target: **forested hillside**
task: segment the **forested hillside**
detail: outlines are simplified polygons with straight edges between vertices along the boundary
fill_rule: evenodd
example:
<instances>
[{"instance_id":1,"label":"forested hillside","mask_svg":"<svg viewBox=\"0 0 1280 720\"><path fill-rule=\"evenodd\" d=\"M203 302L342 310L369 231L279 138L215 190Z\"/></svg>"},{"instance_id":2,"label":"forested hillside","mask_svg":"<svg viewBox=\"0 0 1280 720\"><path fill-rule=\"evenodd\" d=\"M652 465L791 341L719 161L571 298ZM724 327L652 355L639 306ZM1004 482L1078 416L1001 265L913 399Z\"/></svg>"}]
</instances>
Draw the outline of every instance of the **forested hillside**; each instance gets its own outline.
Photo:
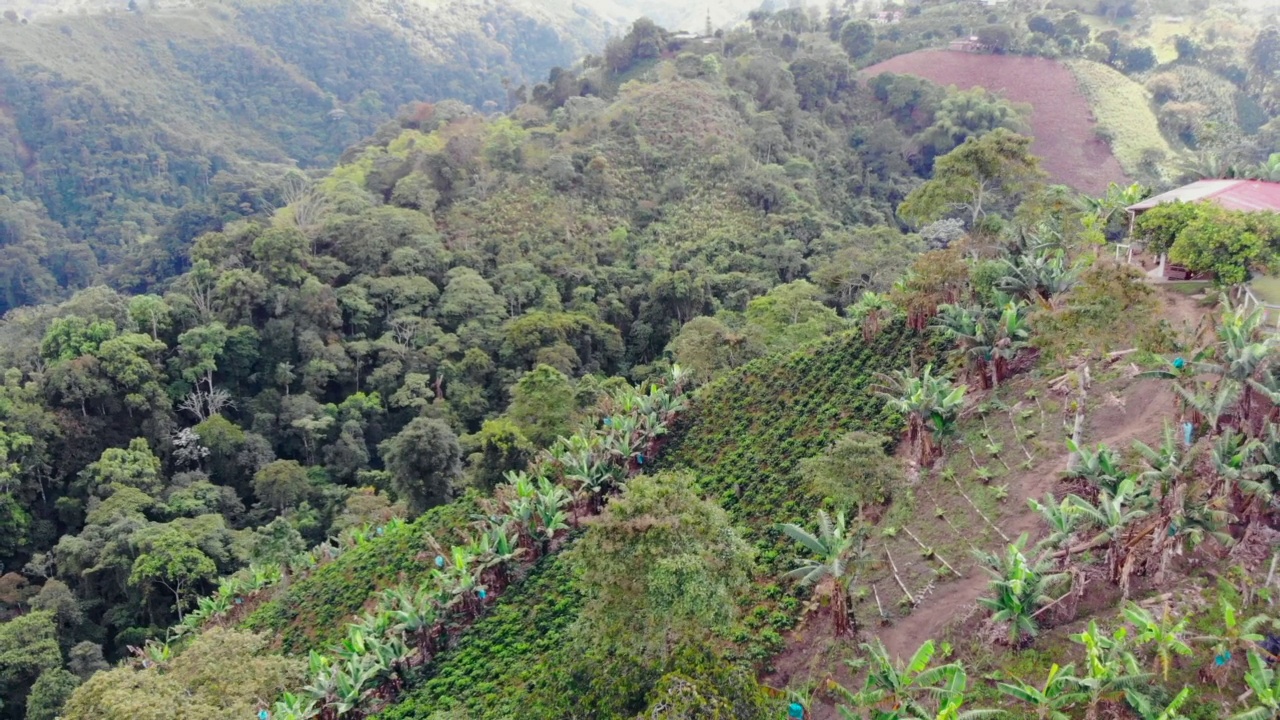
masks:
<instances>
[{"instance_id":1,"label":"forested hillside","mask_svg":"<svg viewBox=\"0 0 1280 720\"><path fill-rule=\"evenodd\" d=\"M3 198L5 273L0 309L56 298L62 290L109 279L117 287L140 289L180 272L180 254L195 236L232 218L263 212L289 201L279 182L287 168L330 168L345 148L369 134L407 102L454 99L490 110L508 109L510 93L558 66L570 66L586 52L604 45L605 23L600 18L522 11L517 7L418 8L345 1L339 2L231 2L94 14L41 15L31 22L0 21L0 188Z\"/></svg>"},{"instance_id":2,"label":"forested hillside","mask_svg":"<svg viewBox=\"0 0 1280 720\"><path fill-rule=\"evenodd\" d=\"M57 592L74 611L55 631L64 658L85 642L114 659L182 618L219 577L253 563L279 563L347 528L430 509L472 488L485 493L562 435L623 380L659 377L670 364L665 348L680 342L699 373L710 373L845 327L838 312L861 288L885 290L924 242L887 225L917 171L901 144L955 142L926 136L934 106L903 119L852 80L846 57L828 40L801 54L781 49L781 28L734 34L735 57L728 61L708 47L657 62L671 42L664 30L642 22L623 41L613 67L597 66L578 74L556 73L507 117L487 118L456 102L418 103L344 154L343 164L317 182L294 174L279 197L289 204L199 235L187 246L168 234L149 242L177 275L152 292L129 296L99 285L62 304L13 309L1 329L8 378L4 423L10 476L4 555L10 612L46 603ZM280 630L289 649L323 648L372 591L408 565L382 562L371 581L326 590L321 603L284 601L255 615L254 626ZM697 348L741 332L745 339L731 359L706 358ZM6 687L14 709L35 676L20 672ZM681 336L681 325L701 315L703 321Z\"/></svg>"},{"instance_id":3,"label":"forested hillside","mask_svg":"<svg viewBox=\"0 0 1280 720\"><path fill-rule=\"evenodd\" d=\"M1095 37L1071 8L1044 9L1051 29L1016 7L935 4L888 19L853 7L752 12L746 24L699 38L640 20L574 67L504 86L501 69L549 61L550 26L494 14L482 36L427 33L436 4L405 7L400 31L385 23L392 6L259 2L131 11L4 25L4 110L12 148L2 196L9 293L0 338L0 720L547 718L776 718L794 702L815 717L950 718L979 705L1049 717L1152 717L1181 702L1197 720L1247 710L1244 689L1272 683L1248 639L1189 603L1152 614L1163 593L1264 571L1276 508L1274 336L1252 315L1202 284L1203 301L1156 290L1109 245L1128 234L1225 287L1267 270L1280 251L1276 216L1185 205L1161 206L1131 225L1123 210L1154 190L1137 184L1088 197L1060 183L1033 153L1028 109L979 87L963 90L900 74L858 75L872 61L1001 24L1019 30L1005 50L1083 56ZM1168 657L1190 634L1174 613L1241 661L1203 679ZM1145 181L1168 183L1210 136L1172 134L1169 157L1146 158ZM1239 126L1241 167L1263 175L1264 125ZM1121 457L1095 441L1155 443L1165 415L1191 430ZM1247 95L1265 101L1265 32L1252 45ZM1212 595L1264 613L1273 581ZM1128 36L1095 83L1121 72L1146 80ZM1161 69L1184 79L1218 73L1225 54L1203 56ZM1061 670L1064 692L1038 706L1024 679ZM1130 596L1147 604L1124 609L1137 641L1098 630ZM1176 439L1195 446L1204 474L1190 473ZM914 667L920 690L897 683L920 643ZM431 53L443 46L464 60L452 70ZM1191 331L1204 315L1218 316L1217 333ZM1150 413L1131 423L1125 402Z\"/></svg>"}]
</instances>

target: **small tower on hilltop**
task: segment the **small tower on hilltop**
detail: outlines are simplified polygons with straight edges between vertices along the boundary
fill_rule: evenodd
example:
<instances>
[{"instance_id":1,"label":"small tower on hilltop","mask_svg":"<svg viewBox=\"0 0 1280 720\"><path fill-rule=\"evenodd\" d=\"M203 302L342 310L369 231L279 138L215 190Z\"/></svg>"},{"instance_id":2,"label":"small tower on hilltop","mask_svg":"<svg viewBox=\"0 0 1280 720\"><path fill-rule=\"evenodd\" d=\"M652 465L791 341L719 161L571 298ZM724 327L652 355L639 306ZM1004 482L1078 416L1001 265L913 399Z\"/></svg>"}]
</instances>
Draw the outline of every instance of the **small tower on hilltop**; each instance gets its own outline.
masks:
<instances>
[{"instance_id":1,"label":"small tower on hilltop","mask_svg":"<svg viewBox=\"0 0 1280 720\"><path fill-rule=\"evenodd\" d=\"M704 37L710 37L714 35L712 23L711 18L711 13L709 5L707 8L704 35Z\"/></svg>"}]
</instances>

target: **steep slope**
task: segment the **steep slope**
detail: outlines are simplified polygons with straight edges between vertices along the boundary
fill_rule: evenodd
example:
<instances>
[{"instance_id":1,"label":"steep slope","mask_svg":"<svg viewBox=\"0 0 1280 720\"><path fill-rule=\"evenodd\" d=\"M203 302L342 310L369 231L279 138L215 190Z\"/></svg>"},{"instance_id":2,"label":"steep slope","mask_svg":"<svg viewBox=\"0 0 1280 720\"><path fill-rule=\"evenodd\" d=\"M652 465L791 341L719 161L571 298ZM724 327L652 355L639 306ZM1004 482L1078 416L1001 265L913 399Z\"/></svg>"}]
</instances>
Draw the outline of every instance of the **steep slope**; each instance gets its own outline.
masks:
<instances>
[{"instance_id":1,"label":"steep slope","mask_svg":"<svg viewBox=\"0 0 1280 720\"><path fill-rule=\"evenodd\" d=\"M798 485L792 472L800 459L818 454L833 440L851 430L895 432L900 420L883 411L883 403L871 395L870 382L876 373L898 369L923 352L922 337L898 323L869 341L859 332L846 333L797 352L760 359L698 390L660 458L661 469L690 470L707 496L718 500L760 549L764 584L772 583L775 572L791 560L781 553L776 523L804 521L822 501ZM548 702L538 691L557 679L556 650L562 646L579 606L572 573L561 562L545 560L519 590L501 598L493 612L464 634L458 645L426 669L423 684L378 717L388 720L423 720L441 712L464 712L471 718L538 718L555 716L537 702ZM744 625L735 638L743 657L768 657L783 647L776 624L794 614L768 598L743 598Z\"/></svg>"},{"instance_id":2,"label":"steep slope","mask_svg":"<svg viewBox=\"0 0 1280 720\"><path fill-rule=\"evenodd\" d=\"M1051 60L1019 56L984 54L943 50L925 50L902 55L863 70L868 77L887 72L919 76L944 86L954 85L962 89L982 87L1014 101L1031 105L1032 152L1043 159L1043 166L1053 179L1081 191L1096 194L1104 193L1109 182L1121 182L1136 169L1120 163L1106 141L1098 133L1090 100L1100 102L1093 93L1082 92L1067 65ZM1154 124L1154 116L1148 108L1147 113ZM1140 106L1130 112L1141 113Z\"/></svg>"},{"instance_id":3,"label":"steep slope","mask_svg":"<svg viewBox=\"0 0 1280 720\"><path fill-rule=\"evenodd\" d=\"M279 180L290 168L329 168L345 148L371 133L407 102L455 99L490 110L507 108L509 85L529 85L556 65L567 65L603 43L608 23L590 14L461 2L406 7L398 3L302 0L298 2L219 2L192 6L147 5L141 12L46 13L29 22L0 21L0 194L17 204L0 208L9 278L0 310L49 299L59 287L78 287L100 277L99 265L114 267L118 286L139 288L163 279L179 268L169 263L147 264L121 272L116 265L130 249L159 239L172 259L198 234L231 219L280 205Z\"/></svg>"}]
</instances>

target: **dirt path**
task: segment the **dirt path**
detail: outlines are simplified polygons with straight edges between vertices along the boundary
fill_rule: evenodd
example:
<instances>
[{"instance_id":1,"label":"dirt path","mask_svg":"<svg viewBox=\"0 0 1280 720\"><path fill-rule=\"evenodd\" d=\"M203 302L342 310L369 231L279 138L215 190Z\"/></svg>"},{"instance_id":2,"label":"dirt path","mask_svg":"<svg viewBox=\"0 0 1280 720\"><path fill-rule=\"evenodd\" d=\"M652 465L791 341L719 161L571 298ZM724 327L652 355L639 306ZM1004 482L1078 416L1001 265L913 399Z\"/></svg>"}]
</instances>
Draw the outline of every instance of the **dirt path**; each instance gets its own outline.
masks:
<instances>
[{"instance_id":1,"label":"dirt path","mask_svg":"<svg viewBox=\"0 0 1280 720\"><path fill-rule=\"evenodd\" d=\"M880 639L892 655L906 660L926 640L946 637L949 630L963 626L980 611L976 601L988 590L989 578L973 557L973 549L992 552L1026 532L1033 542L1044 530L1041 519L1026 502L1054 490L1067 461L1061 412L1046 411L1027 391L1045 392L1043 383L1024 378L1001 392L1001 399L1013 407L984 419L981 443L1001 441L1002 447L977 448L972 437L952 450L951 477L936 471L915 488L915 510L899 535L869 540L878 568L863 583L875 588L889 615L900 615L889 624L864 627L861 640ZM1163 381L1115 378L1096 382L1091 393L1083 438L1090 445L1104 443L1113 448L1128 448L1134 440L1157 443L1174 406L1175 394ZM830 633L830 618L825 611L811 617L788 637L788 648L774 660L775 671L761 680L773 687L822 683L829 677L849 688L857 684L843 661L859 654L854 641L835 642ZM1165 305L1160 315L1178 332L1194 330L1207 312L1197 300L1176 292L1160 290ZM997 462L1009 472L985 484L962 475L995 467ZM811 709L812 720L836 720L839 716L833 703L816 703ZM1008 496L980 512L980 493L989 492L996 482ZM865 598L855 611L864 624L874 620L878 605ZM963 575L959 579L939 572L938 553ZM902 585L906 585L917 603L906 609ZM889 567L883 548L892 551L897 574ZM1039 431L1031 441L1022 437L1028 428ZM971 434L978 422L972 419L965 421ZM921 543L934 550L932 554L920 551ZM909 530L919 541L901 536Z\"/></svg>"},{"instance_id":2,"label":"dirt path","mask_svg":"<svg viewBox=\"0 0 1280 720\"><path fill-rule=\"evenodd\" d=\"M1159 438L1174 401L1174 394L1166 383L1156 380L1136 381L1117 395L1107 392L1097 399L1086 423L1085 441L1091 445L1104 443L1114 448L1127 447L1135 438L1150 443ZM906 659L926 640L942 636L949 625L965 620L976 607L977 600L987 590L989 577L972 563L966 562L969 571L964 578L941 584L906 617L880 632L878 636L892 655ZM1012 540L1027 532L1033 542L1043 530L1041 519L1027 504L1028 499L1038 499L1054 489L1059 475L1066 468L1066 452L1056 456L1048 454L1028 471L1019 472L1006 478L1009 486L1008 515L998 521L1001 530Z\"/></svg>"}]
</instances>

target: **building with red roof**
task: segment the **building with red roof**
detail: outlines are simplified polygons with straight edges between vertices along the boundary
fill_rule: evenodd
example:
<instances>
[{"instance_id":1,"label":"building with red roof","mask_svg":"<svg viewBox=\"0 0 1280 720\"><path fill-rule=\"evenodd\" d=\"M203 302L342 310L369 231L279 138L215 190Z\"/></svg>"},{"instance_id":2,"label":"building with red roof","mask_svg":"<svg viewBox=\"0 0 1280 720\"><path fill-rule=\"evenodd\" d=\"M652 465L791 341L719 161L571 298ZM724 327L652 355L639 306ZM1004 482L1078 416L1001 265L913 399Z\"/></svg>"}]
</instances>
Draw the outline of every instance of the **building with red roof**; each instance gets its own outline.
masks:
<instances>
[{"instance_id":1,"label":"building with red roof","mask_svg":"<svg viewBox=\"0 0 1280 720\"><path fill-rule=\"evenodd\" d=\"M1177 202L1211 202L1228 210L1251 212L1280 212L1280 183L1247 179L1214 179L1199 181L1155 196L1126 208L1130 218L1130 235L1137 216L1161 204ZM1190 275L1186 268L1174 265L1166 266L1166 258L1161 254L1159 274L1167 279L1187 279Z\"/></svg>"},{"instance_id":2,"label":"building with red roof","mask_svg":"<svg viewBox=\"0 0 1280 720\"><path fill-rule=\"evenodd\" d=\"M1150 198L1127 208L1132 217L1161 204L1175 202L1213 202L1228 210L1280 212L1280 183L1245 179L1216 179L1198 181Z\"/></svg>"}]
</instances>

